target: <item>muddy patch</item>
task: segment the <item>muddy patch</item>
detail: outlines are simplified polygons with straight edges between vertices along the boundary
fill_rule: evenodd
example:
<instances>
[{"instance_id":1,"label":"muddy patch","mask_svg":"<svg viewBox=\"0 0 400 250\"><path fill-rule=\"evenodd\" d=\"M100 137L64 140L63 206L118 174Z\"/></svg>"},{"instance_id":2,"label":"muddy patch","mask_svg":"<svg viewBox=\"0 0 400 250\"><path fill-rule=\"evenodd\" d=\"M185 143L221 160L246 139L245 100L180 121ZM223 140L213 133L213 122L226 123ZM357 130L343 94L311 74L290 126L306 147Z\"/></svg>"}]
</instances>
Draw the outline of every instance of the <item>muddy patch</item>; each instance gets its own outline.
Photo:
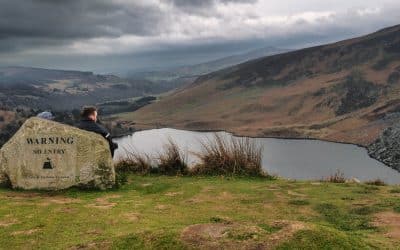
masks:
<instances>
[{"instance_id":1,"label":"muddy patch","mask_svg":"<svg viewBox=\"0 0 400 250\"><path fill-rule=\"evenodd\" d=\"M181 234L181 240L186 246L198 249L271 249L280 243L287 240L294 235L297 231L305 229L306 227L304 223L295 221L276 221L271 224L271 227L279 228L278 232L271 233L256 225L245 223L238 223L234 222L230 223L217 223L197 224L186 227Z\"/></svg>"},{"instance_id":2,"label":"muddy patch","mask_svg":"<svg viewBox=\"0 0 400 250\"><path fill-rule=\"evenodd\" d=\"M194 197L189 199L188 199L184 201L184 203L193 204L203 203L201 202L205 201L199 197Z\"/></svg>"},{"instance_id":3,"label":"muddy patch","mask_svg":"<svg viewBox=\"0 0 400 250\"><path fill-rule=\"evenodd\" d=\"M230 228L230 225L222 223L210 223L208 224L202 224L192 225L184 229L181 234L181 240L189 246L196 247L203 249L217 248L223 246L224 240L227 236L228 229Z\"/></svg>"},{"instance_id":4,"label":"muddy patch","mask_svg":"<svg viewBox=\"0 0 400 250\"><path fill-rule=\"evenodd\" d=\"M135 222L139 220L140 218L140 214L138 213L126 213L125 215L124 213L124 219L125 217L128 221L132 222Z\"/></svg>"},{"instance_id":5,"label":"muddy patch","mask_svg":"<svg viewBox=\"0 0 400 250\"><path fill-rule=\"evenodd\" d=\"M106 196L103 198L108 199L117 199L122 197L122 196L117 194L114 194Z\"/></svg>"},{"instance_id":6,"label":"muddy patch","mask_svg":"<svg viewBox=\"0 0 400 250\"><path fill-rule=\"evenodd\" d=\"M36 233L40 231L40 229L29 229L31 230L16 231L11 233L12 236L25 235L31 235Z\"/></svg>"},{"instance_id":7,"label":"muddy patch","mask_svg":"<svg viewBox=\"0 0 400 250\"><path fill-rule=\"evenodd\" d=\"M215 200L222 201L230 201L234 199L235 197L234 195L228 192L225 192L225 191L215 195L212 195L208 193L202 191L201 193L194 196L190 198L183 201L183 203L190 204L197 204L199 203L212 201L213 203ZM222 207L226 207L225 205ZM238 196L239 195L235 196L238 197Z\"/></svg>"},{"instance_id":8,"label":"muddy patch","mask_svg":"<svg viewBox=\"0 0 400 250\"><path fill-rule=\"evenodd\" d=\"M0 220L0 228L2 227L6 227L14 225L14 224L18 224L19 222L18 220L14 218L10 218L10 216L6 216L5 218Z\"/></svg>"},{"instance_id":9,"label":"muddy patch","mask_svg":"<svg viewBox=\"0 0 400 250\"><path fill-rule=\"evenodd\" d=\"M268 202L264 202L262 206L266 209L274 209L276 206L276 204L273 204Z\"/></svg>"},{"instance_id":10,"label":"muddy patch","mask_svg":"<svg viewBox=\"0 0 400 250\"><path fill-rule=\"evenodd\" d=\"M289 190L287 193L290 195L300 197L306 197L307 195L296 192Z\"/></svg>"},{"instance_id":11,"label":"muddy patch","mask_svg":"<svg viewBox=\"0 0 400 250\"><path fill-rule=\"evenodd\" d=\"M385 236L398 240L400 240L400 215L399 213L391 212L384 212L376 214L373 225L384 228L386 231Z\"/></svg>"},{"instance_id":12,"label":"muddy patch","mask_svg":"<svg viewBox=\"0 0 400 250\"><path fill-rule=\"evenodd\" d=\"M205 193L215 190L215 187L213 186L207 186L202 188L201 192L205 192Z\"/></svg>"},{"instance_id":13,"label":"muddy patch","mask_svg":"<svg viewBox=\"0 0 400 250\"><path fill-rule=\"evenodd\" d=\"M168 205L160 204L158 205L157 205L154 207L158 210L165 210L169 209L169 206Z\"/></svg>"},{"instance_id":14,"label":"muddy patch","mask_svg":"<svg viewBox=\"0 0 400 250\"><path fill-rule=\"evenodd\" d=\"M14 201L14 205L30 205L32 201L33 202L40 206L48 206L54 204L64 205L69 204L78 203L82 201L79 199L62 196L58 194L47 193L27 192L11 192L6 195L5 198Z\"/></svg>"},{"instance_id":15,"label":"muddy patch","mask_svg":"<svg viewBox=\"0 0 400 250\"><path fill-rule=\"evenodd\" d=\"M88 230L84 233L87 235L91 235L95 236L102 235L103 233L103 231L99 229L92 229Z\"/></svg>"},{"instance_id":16,"label":"muddy patch","mask_svg":"<svg viewBox=\"0 0 400 250\"><path fill-rule=\"evenodd\" d=\"M49 197L45 199L41 202L37 204L40 206L48 206L53 204L64 205L79 203L82 201L79 199L64 197Z\"/></svg>"},{"instance_id":17,"label":"muddy patch","mask_svg":"<svg viewBox=\"0 0 400 250\"><path fill-rule=\"evenodd\" d=\"M223 191L225 192L220 193L216 198L219 200L233 200L234 198L233 194L232 194L229 192Z\"/></svg>"},{"instance_id":18,"label":"muddy patch","mask_svg":"<svg viewBox=\"0 0 400 250\"><path fill-rule=\"evenodd\" d=\"M119 195L108 195L108 196L97 198L95 201L95 203L92 203L85 206L90 208L105 209L110 209L116 206L118 204L115 202L111 202L110 199L114 199L122 197Z\"/></svg>"},{"instance_id":19,"label":"muddy patch","mask_svg":"<svg viewBox=\"0 0 400 250\"><path fill-rule=\"evenodd\" d=\"M264 189L268 190L273 191L281 190L281 188L277 185L269 185Z\"/></svg>"},{"instance_id":20,"label":"muddy patch","mask_svg":"<svg viewBox=\"0 0 400 250\"><path fill-rule=\"evenodd\" d=\"M111 249L112 243L107 241L102 241L104 242L93 242L89 243L79 244L68 249L71 250L89 250L106 249Z\"/></svg>"},{"instance_id":21,"label":"muddy patch","mask_svg":"<svg viewBox=\"0 0 400 250\"><path fill-rule=\"evenodd\" d=\"M76 213L78 210L74 208L68 207L63 207L58 210L59 211L63 213L70 214Z\"/></svg>"},{"instance_id":22,"label":"muddy patch","mask_svg":"<svg viewBox=\"0 0 400 250\"><path fill-rule=\"evenodd\" d=\"M305 224L301 222L295 221L288 221L282 220L284 221L276 221L272 223L272 226L281 228L282 229L273 234L269 237L269 241L268 244L272 246L275 246L280 243L287 240L287 239L291 237L297 232L306 228Z\"/></svg>"},{"instance_id":23,"label":"muddy patch","mask_svg":"<svg viewBox=\"0 0 400 250\"><path fill-rule=\"evenodd\" d=\"M280 192L276 192L273 194L275 198L279 201L284 202L288 200L288 199L287 195Z\"/></svg>"},{"instance_id":24,"label":"muddy patch","mask_svg":"<svg viewBox=\"0 0 400 250\"><path fill-rule=\"evenodd\" d=\"M110 202L107 200L99 198L100 199L96 199L96 203L93 203L86 206L87 207L91 208L104 209L110 209L117 205L117 203Z\"/></svg>"},{"instance_id":25,"label":"muddy patch","mask_svg":"<svg viewBox=\"0 0 400 250\"><path fill-rule=\"evenodd\" d=\"M168 192L164 194L166 195L165 196L173 197L178 196L183 194L183 192Z\"/></svg>"},{"instance_id":26,"label":"muddy patch","mask_svg":"<svg viewBox=\"0 0 400 250\"><path fill-rule=\"evenodd\" d=\"M41 193L29 192L10 192L6 194L6 198L15 199L17 200L31 198L39 198L50 197L50 195L46 195Z\"/></svg>"},{"instance_id":27,"label":"muddy patch","mask_svg":"<svg viewBox=\"0 0 400 250\"><path fill-rule=\"evenodd\" d=\"M63 205L68 204L77 203L81 202L81 200L73 198L59 197L55 197L48 200L51 203L59 204Z\"/></svg>"}]
</instances>

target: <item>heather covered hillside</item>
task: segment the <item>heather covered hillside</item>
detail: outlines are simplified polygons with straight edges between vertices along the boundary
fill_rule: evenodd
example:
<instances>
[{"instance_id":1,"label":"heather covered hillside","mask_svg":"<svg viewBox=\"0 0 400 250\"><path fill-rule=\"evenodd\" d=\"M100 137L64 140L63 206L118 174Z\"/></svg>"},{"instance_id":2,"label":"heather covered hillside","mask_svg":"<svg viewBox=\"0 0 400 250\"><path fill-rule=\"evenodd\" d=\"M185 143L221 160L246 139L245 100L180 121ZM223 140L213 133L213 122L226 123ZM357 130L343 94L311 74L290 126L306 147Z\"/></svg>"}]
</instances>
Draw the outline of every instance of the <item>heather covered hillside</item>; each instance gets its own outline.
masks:
<instances>
[{"instance_id":1,"label":"heather covered hillside","mask_svg":"<svg viewBox=\"0 0 400 250\"><path fill-rule=\"evenodd\" d=\"M400 26L393 26L365 36L330 44L257 59L203 76L191 85L133 113L127 113L117 116L123 120L132 120L142 127L167 126L198 130L206 130L225 129L241 135L291 137L307 137L366 144L371 143L383 129L399 121L400 95Z\"/></svg>"}]
</instances>

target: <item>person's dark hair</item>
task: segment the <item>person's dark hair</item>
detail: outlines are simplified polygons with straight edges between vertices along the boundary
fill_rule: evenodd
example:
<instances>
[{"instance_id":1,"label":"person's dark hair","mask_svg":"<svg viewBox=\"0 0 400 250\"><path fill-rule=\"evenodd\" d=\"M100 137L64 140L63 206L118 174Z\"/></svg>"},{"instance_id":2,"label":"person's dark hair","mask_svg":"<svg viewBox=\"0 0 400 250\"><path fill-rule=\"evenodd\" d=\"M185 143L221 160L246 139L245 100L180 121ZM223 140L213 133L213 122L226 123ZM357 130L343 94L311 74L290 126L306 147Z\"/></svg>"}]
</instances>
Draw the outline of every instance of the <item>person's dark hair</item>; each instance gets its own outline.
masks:
<instances>
[{"instance_id":1,"label":"person's dark hair","mask_svg":"<svg viewBox=\"0 0 400 250\"><path fill-rule=\"evenodd\" d=\"M87 118L96 111L97 111L97 108L93 106L86 106L82 108L81 113L81 117L83 118Z\"/></svg>"}]
</instances>

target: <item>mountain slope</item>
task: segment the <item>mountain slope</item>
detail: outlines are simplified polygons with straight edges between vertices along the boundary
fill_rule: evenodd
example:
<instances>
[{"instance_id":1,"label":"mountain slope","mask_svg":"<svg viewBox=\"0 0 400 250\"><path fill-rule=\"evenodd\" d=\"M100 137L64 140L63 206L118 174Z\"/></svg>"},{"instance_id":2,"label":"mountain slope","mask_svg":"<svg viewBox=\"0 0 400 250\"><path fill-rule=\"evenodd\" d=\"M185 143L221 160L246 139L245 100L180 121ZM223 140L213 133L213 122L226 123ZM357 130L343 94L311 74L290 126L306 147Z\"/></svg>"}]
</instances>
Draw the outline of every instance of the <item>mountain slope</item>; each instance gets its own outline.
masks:
<instances>
[{"instance_id":1,"label":"mountain slope","mask_svg":"<svg viewBox=\"0 0 400 250\"><path fill-rule=\"evenodd\" d=\"M382 129L400 120L400 26L393 26L365 36L322 46L314 47L258 59L203 76L189 86L135 112L121 115L121 119L132 120L142 127L167 126L198 130L224 129L238 134L256 136L307 137L364 144L368 144L374 140Z\"/></svg>"}]
</instances>

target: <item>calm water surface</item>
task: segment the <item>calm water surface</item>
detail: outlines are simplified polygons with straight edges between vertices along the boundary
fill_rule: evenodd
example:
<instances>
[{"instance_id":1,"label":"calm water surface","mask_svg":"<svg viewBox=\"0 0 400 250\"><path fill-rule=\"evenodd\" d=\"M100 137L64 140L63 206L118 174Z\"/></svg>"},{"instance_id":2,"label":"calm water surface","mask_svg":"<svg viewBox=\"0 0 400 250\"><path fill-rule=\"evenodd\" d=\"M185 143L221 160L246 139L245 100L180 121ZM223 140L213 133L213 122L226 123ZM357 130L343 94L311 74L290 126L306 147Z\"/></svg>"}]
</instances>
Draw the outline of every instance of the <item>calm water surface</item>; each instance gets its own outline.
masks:
<instances>
[{"instance_id":1,"label":"calm water surface","mask_svg":"<svg viewBox=\"0 0 400 250\"><path fill-rule=\"evenodd\" d=\"M316 140L298 140L266 138L252 138L251 140L263 147L263 167L268 173L278 175L286 178L304 180L318 180L334 173L338 170L342 171L346 177L350 178L354 177L363 181L379 178L383 180L387 183L396 184L400 184L400 173L369 157L367 153L366 149L353 145L328 142ZM116 159L125 155L127 150L134 150L155 156L162 151L162 146L168 142L168 138L170 138L179 145L180 149L184 152L190 165L194 164L198 159L194 156L192 152L202 152L201 142L213 138L214 133L204 132L195 132L165 128L163 129L156 129L137 132L131 135L116 139L120 146L116 153ZM233 135L225 132L217 132L223 137L228 138Z\"/></svg>"}]
</instances>

